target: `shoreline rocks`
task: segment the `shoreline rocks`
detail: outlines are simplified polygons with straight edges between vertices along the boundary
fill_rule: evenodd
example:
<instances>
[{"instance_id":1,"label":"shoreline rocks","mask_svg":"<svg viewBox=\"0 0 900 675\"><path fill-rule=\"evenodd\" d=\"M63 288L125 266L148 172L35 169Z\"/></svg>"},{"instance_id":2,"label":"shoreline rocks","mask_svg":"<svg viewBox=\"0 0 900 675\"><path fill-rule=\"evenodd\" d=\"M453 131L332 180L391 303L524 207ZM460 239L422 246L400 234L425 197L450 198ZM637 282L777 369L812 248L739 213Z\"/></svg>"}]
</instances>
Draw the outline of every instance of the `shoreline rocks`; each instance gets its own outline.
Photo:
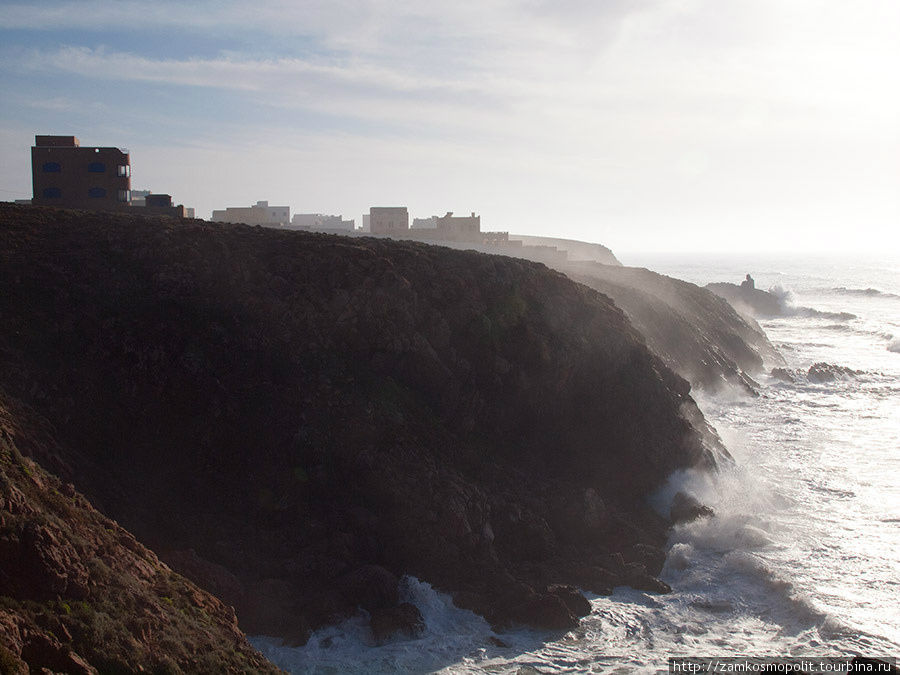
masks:
<instances>
[{"instance_id":1,"label":"shoreline rocks","mask_svg":"<svg viewBox=\"0 0 900 675\"><path fill-rule=\"evenodd\" d=\"M569 585L604 591L629 582L658 593L667 588L653 577L669 523L651 511L644 498L677 469L714 466L728 456L689 396L690 385L647 349L645 341L610 299L536 263L411 243L47 209L0 206L0 264L11 280L1 298L0 387L47 419L47 433L74 486L195 581L230 598L243 630L303 642L311 629L337 622L369 604L378 635L417 630L417 619L396 597L396 579L408 573L446 592L496 625L572 626L584 607Z\"/></svg>"}]
</instances>

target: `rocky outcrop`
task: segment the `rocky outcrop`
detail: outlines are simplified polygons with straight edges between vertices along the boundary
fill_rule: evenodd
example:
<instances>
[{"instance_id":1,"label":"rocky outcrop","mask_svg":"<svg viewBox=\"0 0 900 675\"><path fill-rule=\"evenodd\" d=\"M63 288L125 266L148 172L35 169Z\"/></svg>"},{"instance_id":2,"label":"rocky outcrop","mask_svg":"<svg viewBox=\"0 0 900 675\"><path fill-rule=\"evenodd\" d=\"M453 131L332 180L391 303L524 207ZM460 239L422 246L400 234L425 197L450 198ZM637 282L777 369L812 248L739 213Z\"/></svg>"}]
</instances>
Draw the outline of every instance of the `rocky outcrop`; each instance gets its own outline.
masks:
<instances>
[{"instance_id":1,"label":"rocky outcrop","mask_svg":"<svg viewBox=\"0 0 900 675\"><path fill-rule=\"evenodd\" d=\"M847 367L823 362L816 362L805 371L796 369L780 368L773 368L770 373L772 377L778 380L789 383L807 382L815 384L822 384L836 381L853 380L865 373Z\"/></svg>"},{"instance_id":2,"label":"rocky outcrop","mask_svg":"<svg viewBox=\"0 0 900 675\"><path fill-rule=\"evenodd\" d=\"M277 672L249 645L239 629L233 609L169 569L119 525L98 513L74 487L45 472L37 463L19 454L16 442L32 434L34 415L10 406L7 398L0 394L0 668L4 673L49 671L86 674L102 672Z\"/></svg>"},{"instance_id":3,"label":"rocky outcrop","mask_svg":"<svg viewBox=\"0 0 900 675\"><path fill-rule=\"evenodd\" d=\"M177 570L234 602L242 629L302 642L309 630L369 607L375 633L416 629L416 617L398 603L395 579L407 573L429 582L498 625L524 623L555 629L573 626L584 609L567 584L604 592L622 583L664 593L654 576L668 523L647 507L645 497L678 468L713 465L723 453L688 393L689 385L649 351L640 335L610 299L536 263L405 242L346 238L197 222L158 222L138 217L0 206L0 260L4 292L0 297L0 386L47 417L60 443L52 449L30 447L148 545L162 552Z\"/></svg>"},{"instance_id":4,"label":"rocky outcrop","mask_svg":"<svg viewBox=\"0 0 900 675\"><path fill-rule=\"evenodd\" d=\"M852 313L823 311L808 307L796 306L791 303L791 293L779 287L775 287L767 291L748 286L729 283L709 283L706 288L726 300L751 323L756 319L766 319L778 317L795 317L827 319L837 321L849 321L858 317Z\"/></svg>"},{"instance_id":5,"label":"rocky outcrop","mask_svg":"<svg viewBox=\"0 0 900 675\"><path fill-rule=\"evenodd\" d=\"M706 288L725 299L744 315L748 317L765 318L785 316L787 307L784 295L772 293L768 291L725 282L707 284Z\"/></svg>"},{"instance_id":6,"label":"rocky outcrop","mask_svg":"<svg viewBox=\"0 0 900 675\"><path fill-rule=\"evenodd\" d=\"M740 316L728 302L709 291L698 286L641 268L582 263L562 265L560 269L576 280L611 297L645 337L651 350L662 358L666 364L697 387L714 391L726 384L736 385L751 393L757 388L752 376L765 371L766 365L781 365L783 360L754 320Z\"/></svg>"},{"instance_id":7,"label":"rocky outcrop","mask_svg":"<svg viewBox=\"0 0 900 675\"><path fill-rule=\"evenodd\" d=\"M701 503L694 497L683 492L677 492L674 497L670 509L670 518L673 523L687 523L702 518L709 518L715 515L713 509Z\"/></svg>"}]
</instances>

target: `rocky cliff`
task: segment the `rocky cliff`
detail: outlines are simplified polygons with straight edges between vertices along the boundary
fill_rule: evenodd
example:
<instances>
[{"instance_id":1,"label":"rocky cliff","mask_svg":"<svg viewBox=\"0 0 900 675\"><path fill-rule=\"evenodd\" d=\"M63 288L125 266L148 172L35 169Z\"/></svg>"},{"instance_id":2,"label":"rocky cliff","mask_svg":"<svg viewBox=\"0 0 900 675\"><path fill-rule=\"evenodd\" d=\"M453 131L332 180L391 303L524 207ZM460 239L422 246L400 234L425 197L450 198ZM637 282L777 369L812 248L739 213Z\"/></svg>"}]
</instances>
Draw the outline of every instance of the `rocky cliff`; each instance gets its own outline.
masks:
<instances>
[{"instance_id":1,"label":"rocky cliff","mask_svg":"<svg viewBox=\"0 0 900 675\"><path fill-rule=\"evenodd\" d=\"M19 452L18 445L56 452L57 448L48 423L0 394L0 669L1 673L59 672L84 674L102 672L273 672L277 671L247 643L232 609L171 570L119 525L98 513L70 483L63 483Z\"/></svg>"},{"instance_id":2,"label":"rocky cliff","mask_svg":"<svg viewBox=\"0 0 900 675\"><path fill-rule=\"evenodd\" d=\"M644 336L649 346L670 367L697 387L714 391L726 384L739 386L751 392L755 390L753 375L764 371L767 366L783 364L783 359L754 320L741 315L725 300L707 289L645 269L592 263L568 263L559 267L574 279L611 297Z\"/></svg>"},{"instance_id":3,"label":"rocky cliff","mask_svg":"<svg viewBox=\"0 0 900 675\"><path fill-rule=\"evenodd\" d=\"M76 486L179 570L235 607L242 629L302 641L310 629L365 608L382 634L397 626L415 630L415 611L397 605L397 576L410 573L454 594L457 604L477 610L497 625L523 623L551 628L574 626L586 603L567 583L602 593L621 583L659 592L666 523L646 506L645 497L679 467L713 466L721 450L689 395L689 385L648 350L642 337L608 298L536 263L405 242L348 238L223 225L5 206L0 208L0 387L47 418L59 443L19 448Z\"/></svg>"}]
</instances>

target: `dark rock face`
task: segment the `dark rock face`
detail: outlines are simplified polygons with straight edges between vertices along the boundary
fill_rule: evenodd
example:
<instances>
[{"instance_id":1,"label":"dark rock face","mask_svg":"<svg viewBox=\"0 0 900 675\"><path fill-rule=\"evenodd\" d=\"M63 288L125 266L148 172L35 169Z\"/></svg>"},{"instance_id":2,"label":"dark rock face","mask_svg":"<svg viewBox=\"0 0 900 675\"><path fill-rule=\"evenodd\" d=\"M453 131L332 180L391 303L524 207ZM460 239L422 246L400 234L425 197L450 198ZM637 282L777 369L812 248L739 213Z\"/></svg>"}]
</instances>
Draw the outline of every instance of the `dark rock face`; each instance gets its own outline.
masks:
<instances>
[{"instance_id":1,"label":"dark rock face","mask_svg":"<svg viewBox=\"0 0 900 675\"><path fill-rule=\"evenodd\" d=\"M44 456L102 508L158 550L195 553L169 557L179 570L234 601L243 629L302 641L309 630L368 606L387 617L399 611L395 580L407 573L438 586L497 625L521 622L548 627L572 626L582 610L569 594L547 588L572 583L599 592L630 581L648 588L656 566L647 555L632 560L644 569L628 568L621 554L639 545L661 546L668 524L646 507L645 497L678 468L713 465L724 450L707 434L686 382L663 365L610 299L538 264L417 244L194 223L167 224L134 217L0 206L0 317L0 386L47 418L59 445L36 443L22 451ZM44 582L77 589L83 580L73 566L47 559Z\"/></svg>"},{"instance_id":2,"label":"dark rock face","mask_svg":"<svg viewBox=\"0 0 900 675\"><path fill-rule=\"evenodd\" d=\"M730 283L708 283L706 288L729 301L733 306L747 316L762 318L784 316L787 309L785 298L780 295L763 290Z\"/></svg>"},{"instance_id":3,"label":"dark rock face","mask_svg":"<svg viewBox=\"0 0 900 675\"><path fill-rule=\"evenodd\" d=\"M370 626L373 637L377 642L382 642L396 635L409 638L417 637L425 631L425 622L419 609L411 603L403 602L398 605L380 608L371 613Z\"/></svg>"},{"instance_id":4,"label":"dark rock face","mask_svg":"<svg viewBox=\"0 0 900 675\"><path fill-rule=\"evenodd\" d=\"M670 511L670 518L673 523L680 523L689 522L706 517L711 517L715 515L714 511L709 507L700 503L696 498L683 492L677 492L673 499Z\"/></svg>"},{"instance_id":5,"label":"dark rock face","mask_svg":"<svg viewBox=\"0 0 900 675\"><path fill-rule=\"evenodd\" d=\"M815 384L825 384L830 382L854 379L865 373L847 367L821 362L816 362L805 371L782 368L773 368L770 373L772 377L783 382L795 384L804 381Z\"/></svg>"},{"instance_id":6,"label":"dark rock face","mask_svg":"<svg viewBox=\"0 0 900 675\"><path fill-rule=\"evenodd\" d=\"M706 289L644 269L586 263L578 265L572 264L560 268L574 279L611 297L644 336L650 349L664 360L666 364L697 387L714 391L726 384L737 385L752 394L758 386L751 376L764 371L764 362L780 364L783 360L754 320L743 317L725 300Z\"/></svg>"},{"instance_id":7,"label":"dark rock face","mask_svg":"<svg viewBox=\"0 0 900 675\"><path fill-rule=\"evenodd\" d=\"M832 382L837 380L852 379L860 374L856 371L847 367L821 362L819 362L812 365L808 370L806 375L809 382L816 383L821 383Z\"/></svg>"},{"instance_id":8,"label":"dark rock face","mask_svg":"<svg viewBox=\"0 0 900 675\"><path fill-rule=\"evenodd\" d=\"M0 392L0 611L0 669L3 673L54 672L93 674L100 672L277 672L249 645L238 628L234 610L170 570L123 529L94 510L86 499L17 451L16 440L27 437L38 422L33 414L12 405Z\"/></svg>"}]
</instances>

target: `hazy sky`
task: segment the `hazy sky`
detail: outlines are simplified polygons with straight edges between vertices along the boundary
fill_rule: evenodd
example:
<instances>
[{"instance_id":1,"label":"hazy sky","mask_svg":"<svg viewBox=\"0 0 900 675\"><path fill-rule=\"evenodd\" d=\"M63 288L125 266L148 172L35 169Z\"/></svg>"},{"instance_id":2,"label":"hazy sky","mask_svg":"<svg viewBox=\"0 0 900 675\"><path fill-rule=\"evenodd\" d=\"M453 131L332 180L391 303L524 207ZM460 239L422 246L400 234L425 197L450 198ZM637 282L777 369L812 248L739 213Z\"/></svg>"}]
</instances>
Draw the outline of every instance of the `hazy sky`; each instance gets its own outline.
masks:
<instances>
[{"instance_id":1,"label":"hazy sky","mask_svg":"<svg viewBox=\"0 0 900 675\"><path fill-rule=\"evenodd\" d=\"M45 1L38 3L0 2L0 200L31 197L29 148L35 134L75 134L86 145L114 145L131 150L133 188L167 192L205 218L214 209L266 200L299 212L334 213L357 219L373 205L408 205L412 216L477 211L485 228L603 242L616 250L900 250L900 3L896 0L456 0L452 3L397 0L338 0L227 2Z\"/></svg>"}]
</instances>

